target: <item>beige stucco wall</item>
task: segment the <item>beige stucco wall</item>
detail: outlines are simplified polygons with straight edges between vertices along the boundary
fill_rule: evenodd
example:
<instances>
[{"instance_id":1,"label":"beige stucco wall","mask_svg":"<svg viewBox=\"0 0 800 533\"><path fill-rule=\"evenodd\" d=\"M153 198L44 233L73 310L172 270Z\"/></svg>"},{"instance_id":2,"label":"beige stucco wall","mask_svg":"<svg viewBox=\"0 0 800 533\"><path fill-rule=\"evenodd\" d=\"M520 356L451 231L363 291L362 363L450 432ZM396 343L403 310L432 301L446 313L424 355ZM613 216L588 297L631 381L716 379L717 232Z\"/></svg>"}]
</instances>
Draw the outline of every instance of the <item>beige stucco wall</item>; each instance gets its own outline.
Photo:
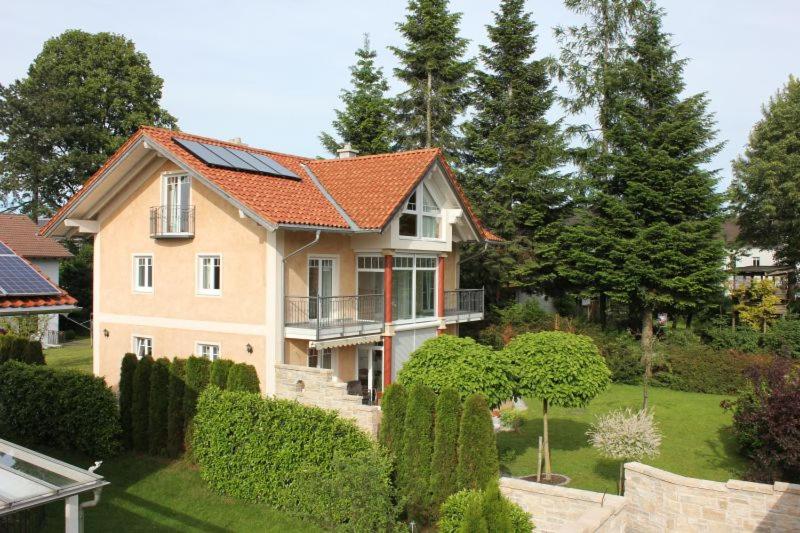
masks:
<instances>
[{"instance_id":1,"label":"beige stucco wall","mask_svg":"<svg viewBox=\"0 0 800 533\"><path fill-rule=\"evenodd\" d=\"M356 379L356 346L343 346L335 349L337 362L334 369L334 374L339 381L348 381ZM299 339L285 339L285 364L292 365L307 366L307 357L308 341Z\"/></svg>"}]
</instances>

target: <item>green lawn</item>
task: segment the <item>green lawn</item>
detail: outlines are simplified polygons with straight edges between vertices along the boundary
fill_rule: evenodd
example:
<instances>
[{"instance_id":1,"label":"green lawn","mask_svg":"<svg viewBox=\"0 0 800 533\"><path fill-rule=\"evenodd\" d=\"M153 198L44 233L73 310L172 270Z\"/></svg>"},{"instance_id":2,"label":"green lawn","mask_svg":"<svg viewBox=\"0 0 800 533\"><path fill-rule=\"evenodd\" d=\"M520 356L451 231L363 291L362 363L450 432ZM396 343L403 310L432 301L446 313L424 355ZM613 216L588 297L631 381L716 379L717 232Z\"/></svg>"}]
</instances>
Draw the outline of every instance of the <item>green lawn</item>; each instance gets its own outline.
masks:
<instances>
[{"instance_id":1,"label":"green lawn","mask_svg":"<svg viewBox=\"0 0 800 533\"><path fill-rule=\"evenodd\" d=\"M738 455L730 428L731 414L720 409L719 405L724 396L681 392L651 387L650 402L663 436L660 456L645 463L682 475L721 481L740 477L746 461ZM552 470L572 477L571 487L615 493L618 476L618 463L602 459L587 443L586 432L597 415L619 407L631 407L637 410L641 405L641 386L614 385L583 409L551 408L550 425ZM531 400L520 433L500 433L497 437L502 469L516 476L535 474L536 446L542 428L541 403Z\"/></svg>"},{"instance_id":2,"label":"green lawn","mask_svg":"<svg viewBox=\"0 0 800 533\"><path fill-rule=\"evenodd\" d=\"M253 532L317 532L319 528L262 505L245 503L221 496L208 489L195 468L183 461L174 462L138 455L126 454L103 463L97 473L102 474L111 484L103 489L99 506L85 510L85 531L162 531L225 532L230 531ZM46 531L63 531L63 503L48 505ZM77 466L86 466L90 461L73 457L63 457Z\"/></svg>"},{"instance_id":3,"label":"green lawn","mask_svg":"<svg viewBox=\"0 0 800 533\"><path fill-rule=\"evenodd\" d=\"M45 350L45 359L47 365L55 368L70 369L76 370L87 373L92 373L92 351L90 338L83 338L63 344L61 348L52 348Z\"/></svg>"}]
</instances>

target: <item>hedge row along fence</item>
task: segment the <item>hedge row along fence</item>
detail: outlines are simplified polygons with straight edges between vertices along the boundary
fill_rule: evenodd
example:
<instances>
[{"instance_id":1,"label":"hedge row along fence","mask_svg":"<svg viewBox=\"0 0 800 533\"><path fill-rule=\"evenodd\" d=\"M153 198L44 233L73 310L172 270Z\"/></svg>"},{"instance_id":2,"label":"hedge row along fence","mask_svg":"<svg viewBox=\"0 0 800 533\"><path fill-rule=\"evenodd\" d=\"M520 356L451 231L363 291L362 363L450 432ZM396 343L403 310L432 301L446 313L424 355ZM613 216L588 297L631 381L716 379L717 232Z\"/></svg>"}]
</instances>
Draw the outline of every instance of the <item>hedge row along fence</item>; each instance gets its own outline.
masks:
<instances>
[{"instance_id":1,"label":"hedge row along fence","mask_svg":"<svg viewBox=\"0 0 800 533\"><path fill-rule=\"evenodd\" d=\"M113 392L101 378L69 370L50 369L45 366L24 364L17 361L10 361L0 365L0 434L32 446L45 445L67 450L76 450L99 459L109 457L118 451L121 428L116 399Z\"/></svg>"},{"instance_id":2,"label":"hedge row along fence","mask_svg":"<svg viewBox=\"0 0 800 533\"><path fill-rule=\"evenodd\" d=\"M8 335L0 335L0 364L9 361L19 361L23 363L45 365L45 360L41 342L28 340L22 336Z\"/></svg>"},{"instance_id":3,"label":"hedge row along fence","mask_svg":"<svg viewBox=\"0 0 800 533\"><path fill-rule=\"evenodd\" d=\"M260 385L254 366L243 363L236 364L229 360L219 359L213 362L207 359L193 356L186 359L175 358L171 361L166 358L154 359L148 356L140 359L134 354L128 353L122 359L119 392L119 407L123 443L126 448L149 454L177 457L186 449L186 443L199 395L209 384L212 379L216 386L234 391L260 392Z\"/></svg>"},{"instance_id":4,"label":"hedge row along fence","mask_svg":"<svg viewBox=\"0 0 800 533\"><path fill-rule=\"evenodd\" d=\"M351 421L340 418L336 412L281 399L262 398L259 394L224 391L214 385L201 392L193 424L192 453L201 470L201 476L213 489L223 494L254 502L263 502L279 509L313 519L339 531L388 531L394 529L395 513L391 482L391 464L376 443Z\"/></svg>"}]
</instances>

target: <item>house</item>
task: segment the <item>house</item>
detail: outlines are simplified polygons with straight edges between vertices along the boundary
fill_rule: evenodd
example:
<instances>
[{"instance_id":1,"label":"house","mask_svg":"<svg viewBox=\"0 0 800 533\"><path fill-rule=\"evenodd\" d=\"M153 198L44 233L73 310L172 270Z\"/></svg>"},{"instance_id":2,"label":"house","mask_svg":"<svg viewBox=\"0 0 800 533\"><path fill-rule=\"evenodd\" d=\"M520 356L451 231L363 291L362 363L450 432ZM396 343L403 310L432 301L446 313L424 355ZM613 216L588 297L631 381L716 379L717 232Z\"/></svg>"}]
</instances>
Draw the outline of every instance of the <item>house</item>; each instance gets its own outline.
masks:
<instances>
[{"instance_id":1,"label":"house","mask_svg":"<svg viewBox=\"0 0 800 533\"><path fill-rule=\"evenodd\" d=\"M723 234L726 244L730 250L735 250L735 253L730 255L728 263L728 284L731 289L748 285L755 280L769 279L776 285L776 295L781 299L777 309L780 315L786 314L788 306L788 299L787 292L789 279L792 269L783 265L778 265L772 250L758 248L740 240L740 228L734 219L724 221L723 228Z\"/></svg>"},{"instance_id":2,"label":"house","mask_svg":"<svg viewBox=\"0 0 800 533\"><path fill-rule=\"evenodd\" d=\"M483 289L459 287L459 254L463 243L500 241L477 218L438 148L359 157L351 148L342 149L337 159L325 160L290 155L153 127L141 127L41 230L44 236L67 238L81 233L94 235L94 372L116 385L121 359L126 352L158 356L197 355L254 364L265 394L301 390L327 376L339 392L347 385L369 403L392 381L410 353L426 339L443 332L457 333L459 323L483 319Z\"/></svg>"},{"instance_id":3,"label":"house","mask_svg":"<svg viewBox=\"0 0 800 533\"><path fill-rule=\"evenodd\" d=\"M0 240L17 254L34 265L50 280L57 286L59 282L59 272L60 262L64 259L72 257L70 252L54 239L39 235L39 228L28 216L15 214L0 214ZM42 335L41 340L45 347L57 345L59 341L59 314L41 314Z\"/></svg>"}]
</instances>

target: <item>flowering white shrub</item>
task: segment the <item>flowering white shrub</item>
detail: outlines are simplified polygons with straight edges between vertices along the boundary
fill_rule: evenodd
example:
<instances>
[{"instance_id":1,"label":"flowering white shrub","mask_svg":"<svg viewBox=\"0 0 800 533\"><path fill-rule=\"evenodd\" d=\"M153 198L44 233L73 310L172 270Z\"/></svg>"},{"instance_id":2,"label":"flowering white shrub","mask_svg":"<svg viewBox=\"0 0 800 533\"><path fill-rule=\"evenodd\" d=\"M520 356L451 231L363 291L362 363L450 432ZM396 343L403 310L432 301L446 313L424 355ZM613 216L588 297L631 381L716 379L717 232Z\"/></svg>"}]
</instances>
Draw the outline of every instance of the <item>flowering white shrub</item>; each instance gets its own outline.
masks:
<instances>
[{"instance_id":1,"label":"flowering white shrub","mask_svg":"<svg viewBox=\"0 0 800 533\"><path fill-rule=\"evenodd\" d=\"M625 460L640 460L646 457L656 456L661 442L661 434L654 421L652 412L647 410L641 410L634 412L628 409L612 411L603 415L599 415L587 434L592 445L604 456L610 459Z\"/></svg>"}]
</instances>

